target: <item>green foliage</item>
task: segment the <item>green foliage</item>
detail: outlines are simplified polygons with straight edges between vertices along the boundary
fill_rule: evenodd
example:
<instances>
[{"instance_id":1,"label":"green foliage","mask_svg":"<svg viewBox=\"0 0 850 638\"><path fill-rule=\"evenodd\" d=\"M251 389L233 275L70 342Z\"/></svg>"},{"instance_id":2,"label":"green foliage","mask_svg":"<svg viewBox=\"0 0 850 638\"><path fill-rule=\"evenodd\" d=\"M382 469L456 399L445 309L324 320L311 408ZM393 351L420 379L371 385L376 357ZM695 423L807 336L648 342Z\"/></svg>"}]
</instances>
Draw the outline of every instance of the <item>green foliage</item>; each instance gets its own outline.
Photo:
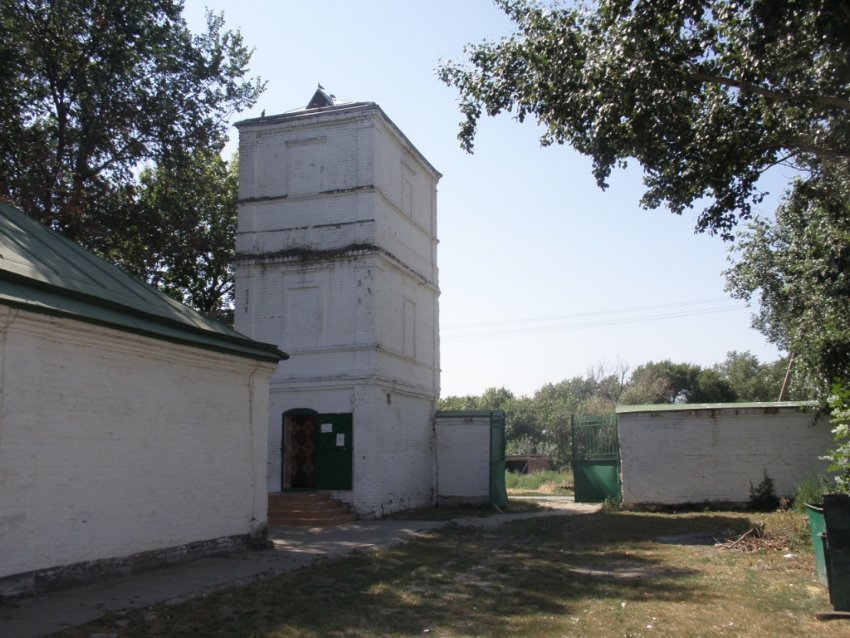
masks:
<instances>
[{"instance_id":1,"label":"green foliage","mask_svg":"<svg viewBox=\"0 0 850 638\"><path fill-rule=\"evenodd\" d=\"M522 474L510 472L506 472L506 488L511 489L533 491L539 490L543 485L552 484L565 488L572 486L573 477L571 472L540 471L526 474Z\"/></svg>"},{"instance_id":2,"label":"green foliage","mask_svg":"<svg viewBox=\"0 0 850 638\"><path fill-rule=\"evenodd\" d=\"M145 275L204 310L213 310L213 303L204 300L217 287L204 272L198 275L208 290L178 289L186 279L185 266L191 260L218 261L232 250L232 235L224 223L199 242L213 242L216 256L208 260L197 257L204 247L192 247L193 255L174 257L173 245L206 228L202 221L189 229L189 218L204 215L184 214L185 198L197 195L188 184L197 171L196 158L222 151L230 115L254 104L265 86L260 81L246 78L251 53L238 31L226 31L221 15L208 14L205 32L192 35L183 19L181 0L126 0L120 3L101 0L0 0L0 61L0 195L34 217L130 271ZM140 181L139 174L145 166L156 178L159 203L177 207L152 213L137 201L150 195L151 182ZM176 194L166 195L166 183L176 188ZM167 180L162 171L175 171Z\"/></svg>"},{"instance_id":3,"label":"green foliage","mask_svg":"<svg viewBox=\"0 0 850 638\"><path fill-rule=\"evenodd\" d=\"M850 153L850 102L847 98L850 69L850 5L832 0L734 2L727 0L628 2L621 0L598 0L587 7L522 0L496 0L515 25L516 33L501 41L467 46L465 63L445 62L437 73L443 82L458 89L463 116L459 136L462 146L471 152L479 118L511 111L520 121L531 115L542 125L542 144L567 144L593 159L593 173L599 186L605 188L613 168L635 158L643 167L646 190L640 203L653 209L665 205L676 215L707 201L696 227L731 238L737 220L750 218L752 207L764 197L757 183L763 172L778 163L791 164L813 177L830 174L836 165L846 165Z\"/></svg>"},{"instance_id":4,"label":"green foliage","mask_svg":"<svg viewBox=\"0 0 850 638\"><path fill-rule=\"evenodd\" d=\"M607 513L620 511L622 508L622 501L618 498L608 496L602 503L602 511Z\"/></svg>"},{"instance_id":5,"label":"green foliage","mask_svg":"<svg viewBox=\"0 0 850 638\"><path fill-rule=\"evenodd\" d=\"M763 199L757 180L770 168L781 163L798 171L774 220L757 219L743 235L738 261L727 275L733 296L759 302L755 324L773 343L799 358L798 391L805 394L812 384L826 391L835 379L850 380L850 99L850 4L831 0L734 2L730 0L632 2L604 0L576 6L530 0L496 0L517 28L515 34L501 41L468 46L464 63L445 62L438 72L441 79L458 90L463 116L459 135L462 145L471 152L479 119L510 111L520 120L534 116L542 126L542 144L568 144L593 159L593 174L603 189L613 169L635 158L643 167L646 190L640 203L651 209L665 205L677 215L696 205L705 205L696 228L718 233L729 240L739 220L751 218L752 207ZM679 379L679 370L637 378L624 399L629 402L694 401L729 397L723 378ZM738 399L779 397L754 381L735 391Z\"/></svg>"},{"instance_id":6,"label":"green foliage","mask_svg":"<svg viewBox=\"0 0 850 638\"><path fill-rule=\"evenodd\" d=\"M750 490L750 495L748 507L751 511L764 512L771 512L777 510L780 505L780 500L776 494L774 481L767 474L765 469L762 480L755 488L751 483Z\"/></svg>"},{"instance_id":7,"label":"green foliage","mask_svg":"<svg viewBox=\"0 0 850 638\"><path fill-rule=\"evenodd\" d=\"M564 412L560 401L569 395L557 395L547 388L539 402L537 397L518 397L505 388L488 388L481 396L451 396L440 399L439 410L461 410L482 411L499 410L504 412L506 417L506 454L536 454L549 456L557 466L562 467L569 463L570 455L569 412Z\"/></svg>"},{"instance_id":8,"label":"green foliage","mask_svg":"<svg viewBox=\"0 0 850 638\"><path fill-rule=\"evenodd\" d=\"M776 210L775 220L756 219L740 239L734 264L727 272L727 286L735 296L747 300L758 298L759 310L753 325L779 347L795 354L802 372L816 385L826 390L837 380L850 380L850 168L839 177L811 179L808 183L799 182L796 191Z\"/></svg>"},{"instance_id":9,"label":"green foliage","mask_svg":"<svg viewBox=\"0 0 850 638\"><path fill-rule=\"evenodd\" d=\"M774 401L778 399L787 370L789 361L788 357L783 357L773 362L761 363L758 357L747 351L743 352L730 351L723 362L716 364L712 369L728 382L738 400L755 402ZM816 393L806 385L798 368L793 368L788 400L800 400L811 399Z\"/></svg>"},{"instance_id":10,"label":"green foliage","mask_svg":"<svg viewBox=\"0 0 850 638\"><path fill-rule=\"evenodd\" d=\"M546 435L541 433L536 439L526 434L518 436L513 436L507 439L506 444L506 455L511 456L518 456L537 455L549 457L554 460L558 455L557 447L551 442L539 439Z\"/></svg>"},{"instance_id":11,"label":"green foliage","mask_svg":"<svg viewBox=\"0 0 850 638\"><path fill-rule=\"evenodd\" d=\"M550 457L557 467L567 467L572 462L571 415L612 415L617 404L645 404L678 402L697 403L776 400L787 368L787 359L762 364L749 352L729 352L724 362L709 368L687 363L675 363L671 361L651 362L639 366L630 374L623 364L610 371L601 366L591 369L587 375L544 385L530 397L518 397L506 388L489 388L482 395L451 396L440 399L439 410L503 410L506 415L506 452L514 455L537 454ZM806 394L804 383L792 385L792 399L810 398L813 394Z\"/></svg>"},{"instance_id":12,"label":"green foliage","mask_svg":"<svg viewBox=\"0 0 850 638\"><path fill-rule=\"evenodd\" d=\"M831 412L831 422L833 426L834 446L827 458L830 462L828 470L835 473L835 488L832 492L850 494L850 387L837 383L833 388L833 394L829 397L828 402Z\"/></svg>"},{"instance_id":13,"label":"green foliage","mask_svg":"<svg viewBox=\"0 0 850 638\"><path fill-rule=\"evenodd\" d=\"M650 362L635 369L622 396L622 402L629 404L694 403L717 402L732 402L737 398L729 383L714 371L703 369L697 365L685 363L675 363L669 360Z\"/></svg>"},{"instance_id":14,"label":"green foliage","mask_svg":"<svg viewBox=\"0 0 850 638\"><path fill-rule=\"evenodd\" d=\"M804 512L806 504L821 507L824 495L833 491L833 487L831 483L825 476L818 474L810 474L798 484L795 491L793 507L795 511Z\"/></svg>"},{"instance_id":15,"label":"green foliage","mask_svg":"<svg viewBox=\"0 0 850 638\"><path fill-rule=\"evenodd\" d=\"M146 251L140 254L145 258L132 266L136 274L181 301L213 317L232 322L232 304L234 296L234 274L233 263L237 220L238 162L227 163L214 151L200 151L189 156L143 171L140 177L135 219L145 224ZM120 255L113 255L118 262Z\"/></svg>"}]
</instances>

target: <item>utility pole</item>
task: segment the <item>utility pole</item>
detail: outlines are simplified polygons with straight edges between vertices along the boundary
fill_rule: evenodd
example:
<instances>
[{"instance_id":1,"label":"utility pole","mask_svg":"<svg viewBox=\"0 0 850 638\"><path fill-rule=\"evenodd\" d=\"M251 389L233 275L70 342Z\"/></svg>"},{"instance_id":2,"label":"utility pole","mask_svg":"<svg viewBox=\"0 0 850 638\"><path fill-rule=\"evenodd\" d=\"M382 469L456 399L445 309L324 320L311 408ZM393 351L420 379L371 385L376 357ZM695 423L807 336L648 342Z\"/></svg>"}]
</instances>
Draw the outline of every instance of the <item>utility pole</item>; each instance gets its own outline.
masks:
<instances>
[{"instance_id":1,"label":"utility pole","mask_svg":"<svg viewBox=\"0 0 850 638\"><path fill-rule=\"evenodd\" d=\"M778 401L785 401L787 398L788 390L790 383L793 365L795 360L795 356L792 352L789 357L789 362L779 396Z\"/></svg>"}]
</instances>

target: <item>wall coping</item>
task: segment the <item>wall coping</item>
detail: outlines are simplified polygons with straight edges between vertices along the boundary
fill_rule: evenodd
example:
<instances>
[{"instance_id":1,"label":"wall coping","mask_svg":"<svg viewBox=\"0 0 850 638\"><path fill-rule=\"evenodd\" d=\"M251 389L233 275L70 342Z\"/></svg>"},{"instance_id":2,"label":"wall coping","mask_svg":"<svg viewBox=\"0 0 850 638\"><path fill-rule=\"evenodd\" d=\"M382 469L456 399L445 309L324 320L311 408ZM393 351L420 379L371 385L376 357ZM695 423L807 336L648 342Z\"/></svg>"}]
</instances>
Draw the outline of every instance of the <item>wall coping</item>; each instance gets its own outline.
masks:
<instances>
[{"instance_id":1,"label":"wall coping","mask_svg":"<svg viewBox=\"0 0 850 638\"><path fill-rule=\"evenodd\" d=\"M630 405L620 405L616 407L616 414L659 413L677 412L698 413L715 413L719 412L732 413L744 410L750 412L774 413L779 411L790 412L810 412L816 410L818 403L814 401L787 401L785 402L760 402L738 403L670 404Z\"/></svg>"}]
</instances>

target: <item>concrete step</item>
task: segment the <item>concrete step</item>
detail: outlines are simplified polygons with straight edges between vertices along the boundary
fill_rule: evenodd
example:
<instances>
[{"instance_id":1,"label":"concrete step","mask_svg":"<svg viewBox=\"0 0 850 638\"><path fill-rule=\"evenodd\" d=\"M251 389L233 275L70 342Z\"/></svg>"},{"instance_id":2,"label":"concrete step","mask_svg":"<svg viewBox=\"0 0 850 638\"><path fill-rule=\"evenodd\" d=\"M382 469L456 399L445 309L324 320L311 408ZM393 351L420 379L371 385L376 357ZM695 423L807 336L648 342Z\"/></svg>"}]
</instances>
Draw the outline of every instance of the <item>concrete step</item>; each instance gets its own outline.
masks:
<instances>
[{"instance_id":1,"label":"concrete step","mask_svg":"<svg viewBox=\"0 0 850 638\"><path fill-rule=\"evenodd\" d=\"M291 503L300 502L337 502L328 492L277 492L268 494L269 502Z\"/></svg>"},{"instance_id":2,"label":"concrete step","mask_svg":"<svg viewBox=\"0 0 850 638\"><path fill-rule=\"evenodd\" d=\"M343 513L332 516L322 517L316 518L304 516L296 516L288 517L282 516L273 518L269 517L268 527L328 527L357 521L355 514L350 513Z\"/></svg>"},{"instance_id":3,"label":"concrete step","mask_svg":"<svg viewBox=\"0 0 850 638\"><path fill-rule=\"evenodd\" d=\"M345 504L332 498L329 493L315 492L283 492L281 493L269 493L268 498L268 525L272 527L277 526L328 526L355 521L356 517Z\"/></svg>"},{"instance_id":4,"label":"concrete step","mask_svg":"<svg viewBox=\"0 0 850 638\"><path fill-rule=\"evenodd\" d=\"M341 503L329 502L319 502L317 503L269 503L269 512L320 512L326 510L332 510L339 507Z\"/></svg>"}]
</instances>

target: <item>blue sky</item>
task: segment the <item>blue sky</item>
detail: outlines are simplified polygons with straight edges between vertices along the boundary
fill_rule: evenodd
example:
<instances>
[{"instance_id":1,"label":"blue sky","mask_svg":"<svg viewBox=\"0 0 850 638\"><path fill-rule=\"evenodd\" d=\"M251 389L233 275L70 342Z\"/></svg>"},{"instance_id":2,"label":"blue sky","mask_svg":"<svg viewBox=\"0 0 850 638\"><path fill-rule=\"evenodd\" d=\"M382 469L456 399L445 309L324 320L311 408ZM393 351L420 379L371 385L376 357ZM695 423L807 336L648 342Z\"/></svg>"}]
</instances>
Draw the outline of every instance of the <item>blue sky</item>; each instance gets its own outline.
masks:
<instances>
[{"instance_id":1,"label":"blue sky","mask_svg":"<svg viewBox=\"0 0 850 638\"><path fill-rule=\"evenodd\" d=\"M506 387L518 394L530 394L545 383L585 374L591 367L639 364L666 358L708 366L721 361L729 350L749 350L767 362L780 355L749 323L752 310L725 294L722 272L727 266L728 244L715 237L693 234L696 212L678 217L665 210L645 211L637 205L642 191L640 166L613 173L606 192L597 188L587 159L567 147L540 148L535 123L518 124L509 115L481 122L474 155L463 153L457 142L457 95L438 81L434 72L441 59L461 59L464 44L508 35L512 25L489 0L376 0L307 2L290 0L187 0L185 15L196 32L203 23L204 7L223 12L229 28L240 28L247 43L255 48L251 71L269 83L253 110L235 116L233 121L305 106L319 82L341 99L376 101L444 177L438 187L442 394L476 394L491 386ZM789 175L778 169L764 183L771 194L761 206L765 214L774 207Z\"/></svg>"}]
</instances>

